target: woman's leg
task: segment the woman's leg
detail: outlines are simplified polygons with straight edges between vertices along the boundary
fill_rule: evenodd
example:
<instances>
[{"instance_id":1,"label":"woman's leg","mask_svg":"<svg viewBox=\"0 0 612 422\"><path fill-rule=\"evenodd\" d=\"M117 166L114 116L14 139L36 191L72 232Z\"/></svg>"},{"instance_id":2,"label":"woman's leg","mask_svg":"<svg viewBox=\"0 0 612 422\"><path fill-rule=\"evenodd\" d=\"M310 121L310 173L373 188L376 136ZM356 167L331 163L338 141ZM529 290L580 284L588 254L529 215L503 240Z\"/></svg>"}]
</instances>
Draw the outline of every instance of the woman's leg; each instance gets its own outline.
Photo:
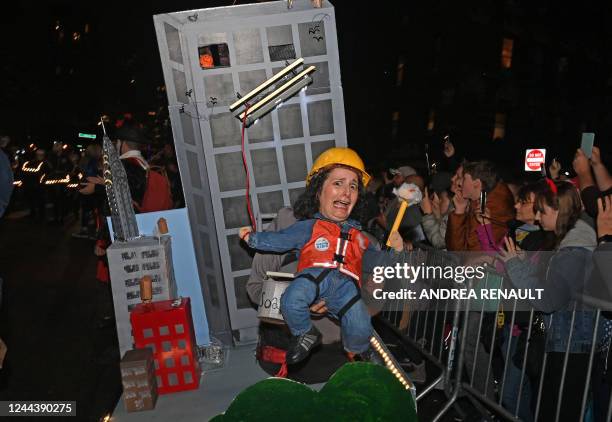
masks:
<instances>
[{"instance_id":1,"label":"woman's leg","mask_svg":"<svg viewBox=\"0 0 612 422\"><path fill-rule=\"evenodd\" d=\"M371 317L362 299L360 299L349 308L340 317L342 337L344 347L347 351L358 354L368 351L373 330L371 323ZM352 299L358 294L357 288L354 282L348 278L341 283L333 294L327 300L327 306L331 314L337 317L341 309Z\"/></svg>"},{"instance_id":2,"label":"woman's leg","mask_svg":"<svg viewBox=\"0 0 612 422\"><path fill-rule=\"evenodd\" d=\"M370 347L370 337L372 336L373 330L371 323L371 317L368 312L363 300L359 300L344 314L341 320L341 329L344 348L348 351L357 354L366 352Z\"/></svg>"},{"instance_id":3,"label":"woman's leg","mask_svg":"<svg viewBox=\"0 0 612 422\"><path fill-rule=\"evenodd\" d=\"M316 284L307 278L298 277L291 282L281 297L281 312L293 336L299 336L309 331L312 326L309 308L311 304L315 299L316 293Z\"/></svg>"}]
</instances>

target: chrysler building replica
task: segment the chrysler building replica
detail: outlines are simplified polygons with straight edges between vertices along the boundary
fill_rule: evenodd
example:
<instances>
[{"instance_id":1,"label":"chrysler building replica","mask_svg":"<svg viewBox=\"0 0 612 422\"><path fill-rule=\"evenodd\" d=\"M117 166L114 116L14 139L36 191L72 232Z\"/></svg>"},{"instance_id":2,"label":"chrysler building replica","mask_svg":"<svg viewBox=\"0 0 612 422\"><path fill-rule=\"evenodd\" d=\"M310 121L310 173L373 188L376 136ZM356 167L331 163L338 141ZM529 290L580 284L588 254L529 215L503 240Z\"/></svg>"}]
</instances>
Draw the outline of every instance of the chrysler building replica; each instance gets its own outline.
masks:
<instances>
[{"instance_id":1,"label":"chrysler building replica","mask_svg":"<svg viewBox=\"0 0 612 422\"><path fill-rule=\"evenodd\" d=\"M103 145L103 155L104 181L111 213L111 217L114 235L115 240L126 241L137 238L139 234L126 173L115 148L104 130Z\"/></svg>"}]
</instances>

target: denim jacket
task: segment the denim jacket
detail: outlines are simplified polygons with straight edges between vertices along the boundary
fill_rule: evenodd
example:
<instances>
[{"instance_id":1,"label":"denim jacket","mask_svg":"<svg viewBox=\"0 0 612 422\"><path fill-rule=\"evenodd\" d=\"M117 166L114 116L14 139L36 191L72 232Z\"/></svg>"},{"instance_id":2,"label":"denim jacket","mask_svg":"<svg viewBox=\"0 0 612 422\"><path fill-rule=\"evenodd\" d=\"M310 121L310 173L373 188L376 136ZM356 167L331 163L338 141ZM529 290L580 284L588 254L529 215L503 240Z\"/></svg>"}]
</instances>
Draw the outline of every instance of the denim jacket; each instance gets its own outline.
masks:
<instances>
[{"instance_id":1,"label":"denim jacket","mask_svg":"<svg viewBox=\"0 0 612 422\"><path fill-rule=\"evenodd\" d=\"M298 258L302 247L310 240L316 219L330 221L317 212L313 219L301 220L286 228L277 232L254 232L249 235L248 246L257 250L269 252L283 253L292 250L297 251ZM362 272L372 272L374 267L392 265L399 261L400 254L391 249L388 251L378 251L370 242L362 260ZM349 219L341 223L335 222L343 227L347 225L358 230L362 230L360 225L356 220Z\"/></svg>"},{"instance_id":2,"label":"denim jacket","mask_svg":"<svg viewBox=\"0 0 612 422\"><path fill-rule=\"evenodd\" d=\"M567 233L559 248L550 259L546 271L545 279L541 280L538 276L538 269L536 264L516 258L509 260L506 264L506 269L512 284L518 288L543 288L542 300L532 303L536 309L549 314L544 317L548 329L546 347L546 352L565 352L568 344L573 310L576 305L576 310L570 346L570 353L588 353L591 347L595 318L595 313L591 310L585 310L576 304L573 294L582 292L584 286L591 275L593 267L592 253L596 243L594 230L580 219L574 228ZM598 329L602 329L601 323Z\"/></svg>"}]
</instances>

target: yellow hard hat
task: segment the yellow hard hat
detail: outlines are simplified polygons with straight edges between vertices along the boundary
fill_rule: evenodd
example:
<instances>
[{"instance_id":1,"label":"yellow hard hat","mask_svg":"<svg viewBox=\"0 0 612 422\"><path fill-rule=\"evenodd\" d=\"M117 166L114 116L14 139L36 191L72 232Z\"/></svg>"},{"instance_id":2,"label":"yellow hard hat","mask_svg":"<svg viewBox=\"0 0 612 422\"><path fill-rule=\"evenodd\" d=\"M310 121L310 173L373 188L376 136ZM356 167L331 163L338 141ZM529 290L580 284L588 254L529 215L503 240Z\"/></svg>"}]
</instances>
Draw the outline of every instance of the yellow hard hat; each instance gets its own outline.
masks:
<instances>
[{"instance_id":1,"label":"yellow hard hat","mask_svg":"<svg viewBox=\"0 0 612 422\"><path fill-rule=\"evenodd\" d=\"M307 177L306 182L308 184L313 175L317 173L320 170L331 165L338 164L350 167L360 172L361 173L363 185L366 187L372 177L365 171L365 167L363 161L355 151L349 148L337 147L333 147L323 152L315 161Z\"/></svg>"}]
</instances>

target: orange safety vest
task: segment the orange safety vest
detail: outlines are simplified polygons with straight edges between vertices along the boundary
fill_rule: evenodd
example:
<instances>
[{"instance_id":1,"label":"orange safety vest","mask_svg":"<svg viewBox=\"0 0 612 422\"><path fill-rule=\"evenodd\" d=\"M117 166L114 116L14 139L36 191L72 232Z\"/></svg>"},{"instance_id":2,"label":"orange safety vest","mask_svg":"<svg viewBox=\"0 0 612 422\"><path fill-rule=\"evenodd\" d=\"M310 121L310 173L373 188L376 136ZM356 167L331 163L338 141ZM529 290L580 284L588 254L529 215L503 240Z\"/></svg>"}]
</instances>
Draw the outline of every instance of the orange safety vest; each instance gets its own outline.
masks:
<instances>
[{"instance_id":1,"label":"orange safety vest","mask_svg":"<svg viewBox=\"0 0 612 422\"><path fill-rule=\"evenodd\" d=\"M316 220L312 232L310 240L301 249L297 272L300 272L307 268L318 267L333 269L337 269L341 272L355 279L360 285L360 281L362 269L362 257L368 246L369 240L358 229L350 227L347 233L343 233L339 225L330 221L320 220Z\"/></svg>"}]
</instances>

